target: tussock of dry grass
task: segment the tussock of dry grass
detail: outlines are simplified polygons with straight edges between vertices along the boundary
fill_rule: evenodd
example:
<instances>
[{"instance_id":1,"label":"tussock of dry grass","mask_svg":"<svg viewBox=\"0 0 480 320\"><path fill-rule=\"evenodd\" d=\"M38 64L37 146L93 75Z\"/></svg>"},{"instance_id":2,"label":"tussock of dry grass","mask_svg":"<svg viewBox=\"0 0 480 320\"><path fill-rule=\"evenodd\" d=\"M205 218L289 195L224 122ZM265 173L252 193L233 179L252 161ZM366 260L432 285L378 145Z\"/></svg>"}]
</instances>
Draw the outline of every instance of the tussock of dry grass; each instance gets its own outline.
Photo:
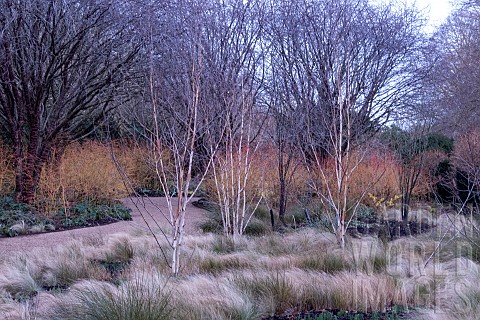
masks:
<instances>
[{"instance_id":1,"label":"tussock of dry grass","mask_svg":"<svg viewBox=\"0 0 480 320\"><path fill-rule=\"evenodd\" d=\"M133 245L130 241L129 236L124 234L116 237L112 236L109 242L109 246L106 253L106 259L110 261L128 262L133 259L135 251Z\"/></svg>"},{"instance_id":2,"label":"tussock of dry grass","mask_svg":"<svg viewBox=\"0 0 480 320\"><path fill-rule=\"evenodd\" d=\"M175 299L172 304L177 312L174 318L179 319L185 318L194 319L228 319L230 314L232 319L249 319L257 313L253 302L246 294L242 292L230 281L225 277L216 277L212 275L196 275L182 279L174 280L170 285L180 297L196 297L193 299Z\"/></svg>"},{"instance_id":3,"label":"tussock of dry grass","mask_svg":"<svg viewBox=\"0 0 480 320\"><path fill-rule=\"evenodd\" d=\"M0 287L5 298L10 298L17 301L24 301L35 296L40 290L40 288L34 279L30 271L26 265L19 265L19 264L10 268L4 268L4 275L0 277Z\"/></svg>"},{"instance_id":4,"label":"tussock of dry grass","mask_svg":"<svg viewBox=\"0 0 480 320\"><path fill-rule=\"evenodd\" d=\"M147 277L143 274L139 276L133 276L118 287L106 282L92 281L83 281L76 284L71 288L65 297L57 304L53 308L50 312L51 319L60 319L64 320L68 319L97 320L101 319L110 320L131 320L164 319L168 317L171 311L169 304L169 294L165 287L165 280L158 277L159 276Z\"/></svg>"}]
</instances>

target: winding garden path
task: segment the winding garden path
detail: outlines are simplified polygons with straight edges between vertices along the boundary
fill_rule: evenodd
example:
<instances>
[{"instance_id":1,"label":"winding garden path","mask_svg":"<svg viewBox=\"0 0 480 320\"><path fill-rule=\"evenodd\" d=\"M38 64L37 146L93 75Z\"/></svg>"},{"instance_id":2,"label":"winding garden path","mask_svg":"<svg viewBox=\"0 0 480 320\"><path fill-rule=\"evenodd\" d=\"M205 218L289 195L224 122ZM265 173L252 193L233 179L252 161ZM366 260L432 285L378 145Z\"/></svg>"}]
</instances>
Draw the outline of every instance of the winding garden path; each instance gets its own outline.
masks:
<instances>
[{"instance_id":1,"label":"winding garden path","mask_svg":"<svg viewBox=\"0 0 480 320\"><path fill-rule=\"evenodd\" d=\"M147 223L154 229L163 228L168 228L168 222L165 215L168 215L167 203L165 198L159 197L157 198L128 198L122 200L123 204L132 209L132 221L122 221L105 225L63 231L7 238L0 238L0 256L31 251L40 248L47 248L63 244L71 240L76 239L88 238L98 236L106 236L112 234L124 232L128 233L143 232L148 232ZM185 228L188 235L200 232L198 226L206 217L207 211L196 207L189 203L187 207Z\"/></svg>"}]
</instances>

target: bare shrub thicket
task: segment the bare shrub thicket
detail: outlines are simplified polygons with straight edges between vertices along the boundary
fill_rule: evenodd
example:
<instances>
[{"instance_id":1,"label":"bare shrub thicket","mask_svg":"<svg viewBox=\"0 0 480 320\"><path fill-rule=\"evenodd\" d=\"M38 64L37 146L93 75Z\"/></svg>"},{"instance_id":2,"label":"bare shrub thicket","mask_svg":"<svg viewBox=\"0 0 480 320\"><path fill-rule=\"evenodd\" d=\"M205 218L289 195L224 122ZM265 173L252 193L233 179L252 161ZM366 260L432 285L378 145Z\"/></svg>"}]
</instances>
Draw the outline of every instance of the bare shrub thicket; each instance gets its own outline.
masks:
<instances>
[{"instance_id":1,"label":"bare shrub thicket","mask_svg":"<svg viewBox=\"0 0 480 320\"><path fill-rule=\"evenodd\" d=\"M130 191L126 187L112 159L111 150L108 145L95 142L87 142L82 144L73 144L67 147L58 160L54 158L43 168L35 200L38 207L46 214L55 212L59 209L64 208L81 201L88 201L96 203L108 203L115 199L119 199L128 195ZM123 159L126 168L133 170L131 166L127 167L129 161L127 152L125 153ZM118 149L116 153L122 153Z\"/></svg>"},{"instance_id":2,"label":"bare shrub thicket","mask_svg":"<svg viewBox=\"0 0 480 320\"><path fill-rule=\"evenodd\" d=\"M352 156L355 160L356 168L352 173L350 179L351 184L347 194L348 201L355 201L359 198L361 203L368 205L373 208L381 208L385 206L393 206L398 202L399 192L398 185L396 179L396 165L390 153L386 150L372 148L366 153L363 151L356 151L352 152ZM318 186L325 184L324 179L328 179L328 184L333 184L337 177L331 174L324 177L317 172ZM323 172L331 171L334 172L333 167L333 161L325 161Z\"/></svg>"},{"instance_id":3,"label":"bare shrub thicket","mask_svg":"<svg viewBox=\"0 0 480 320\"><path fill-rule=\"evenodd\" d=\"M262 177L261 191L267 207L277 210L279 214L283 211L285 217L290 207L300 204L299 200L303 198L308 191L308 185L305 183L308 179L308 173L302 165L302 158L298 155L292 154L288 164L288 168L284 165L282 170L285 170L283 182L279 180L279 167L282 160L282 154L277 151L275 146L267 145L262 148L255 160L254 167L255 171L261 172L261 175L257 174L252 174L254 180ZM282 197L282 191L284 194Z\"/></svg>"},{"instance_id":4,"label":"bare shrub thicket","mask_svg":"<svg viewBox=\"0 0 480 320\"><path fill-rule=\"evenodd\" d=\"M14 190L15 184L15 176L14 169L12 161L13 157L11 150L0 141L0 195L2 196L10 193Z\"/></svg>"}]
</instances>

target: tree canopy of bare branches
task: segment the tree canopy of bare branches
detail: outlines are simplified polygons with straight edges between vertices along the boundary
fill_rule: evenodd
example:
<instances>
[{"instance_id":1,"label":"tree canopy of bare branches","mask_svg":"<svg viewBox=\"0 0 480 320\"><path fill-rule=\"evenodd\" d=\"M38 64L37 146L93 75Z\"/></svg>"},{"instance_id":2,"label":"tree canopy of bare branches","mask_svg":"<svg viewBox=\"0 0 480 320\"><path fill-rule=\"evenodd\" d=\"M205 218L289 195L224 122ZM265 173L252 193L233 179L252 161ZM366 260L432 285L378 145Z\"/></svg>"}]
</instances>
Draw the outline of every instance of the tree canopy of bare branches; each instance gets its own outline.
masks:
<instances>
[{"instance_id":1,"label":"tree canopy of bare branches","mask_svg":"<svg viewBox=\"0 0 480 320\"><path fill-rule=\"evenodd\" d=\"M436 99L431 107L432 112L437 113L436 122L438 129L453 136L460 136L469 131L477 128L480 117L480 112L478 107L480 100L480 67L478 63L480 48L480 4L476 1L467 1L450 15L447 22L443 24L433 38L435 61L435 67L432 74L432 80L436 95Z\"/></svg>"},{"instance_id":2,"label":"tree canopy of bare branches","mask_svg":"<svg viewBox=\"0 0 480 320\"><path fill-rule=\"evenodd\" d=\"M66 142L88 135L105 115L115 108L120 94L119 88L129 76L127 73L138 49L131 41L130 35L121 10L110 1L93 1L87 0L75 1L43 0L21 1L1 0L0 5L0 127L11 139L15 157L16 183L16 200L24 202L32 202L43 164L50 156L53 149L62 147Z\"/></svg>"},{"instance_id":3,"label":"tree canopy of bare branches","mask_svg":"<svg viewBox=\"0 0 480 320\"><path fill-rule=\"evenodd\" d=\"M294 116L301 139L299 141L308 165L313 164L321 170L325 158L335 159L335 185L323 184L323 190L317 190L320 196L324 197L327 211L333 210L336 221L334 225L339 241L343 243L347 213L359 203L353 200L353 207L347 200L349 177L356 166L350 155L356 148L396 114L400 114L403 108L419 87L419 61L423 40L421 31L422 19L416 11L410 8L401 9L388 6L374 7L367 1L313 1L309 2L292 0L279 3L273 7L274 13L270 37L272 52L272 73L276 74L275 79L276 97L281 100L276 104L283 114L294 112ZM323 173L324 181L330 181Z\"/></svg>"}]
</instances>

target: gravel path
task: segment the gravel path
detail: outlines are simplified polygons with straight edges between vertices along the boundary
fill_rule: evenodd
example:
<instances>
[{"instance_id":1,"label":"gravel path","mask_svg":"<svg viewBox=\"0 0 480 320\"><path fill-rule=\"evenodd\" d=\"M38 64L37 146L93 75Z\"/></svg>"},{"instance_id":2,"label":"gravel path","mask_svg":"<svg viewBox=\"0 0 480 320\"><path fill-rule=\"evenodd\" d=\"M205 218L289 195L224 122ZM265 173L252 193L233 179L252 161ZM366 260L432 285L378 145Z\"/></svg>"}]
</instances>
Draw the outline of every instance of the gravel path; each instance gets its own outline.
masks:
<instances>
[{"instance_id":1,"label":"gravel path","mask_svg":"<svg viewBox=\"0 0 480 320\"><path fill-rule=\"evenodd\" d=\"M122 221L106 225L57 232L47 233L9 238L0 238L0 255L7 255L15 253L29 252L38 248L47 248L63 244L73 239L91 238L97 236L104 236L112 234L124 232L129 233L144 232L148 232L146 221L155 231L160 227L164 230L168 230L168 222L164 215L168 215L167 203L165 198L160 197L156 198L130 198L122 200L123 204L132 209L132 221ZM205 218L207 211L195 207L190 203L187 207L185 228L187 234L194 234L200 232L198 226Z\"/></svg>"}]
</instances>

